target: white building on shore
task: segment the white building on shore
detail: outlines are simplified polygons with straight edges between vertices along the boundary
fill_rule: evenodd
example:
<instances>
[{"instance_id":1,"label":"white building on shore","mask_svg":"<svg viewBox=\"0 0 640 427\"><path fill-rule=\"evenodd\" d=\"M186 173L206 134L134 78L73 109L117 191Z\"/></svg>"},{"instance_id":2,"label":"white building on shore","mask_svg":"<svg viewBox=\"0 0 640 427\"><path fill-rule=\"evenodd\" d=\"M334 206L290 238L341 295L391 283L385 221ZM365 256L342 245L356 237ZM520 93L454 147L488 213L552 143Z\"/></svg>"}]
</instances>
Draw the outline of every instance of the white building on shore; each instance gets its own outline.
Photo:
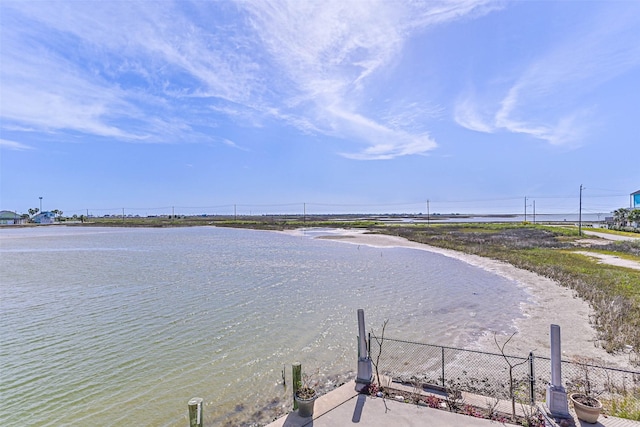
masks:
<instances>
[{"instance_id":1,"label":"white building on shore","mask_svg":"<svg viewBox=\"0 0 640 427\"><path fill-rule=\"evenodd\" d=\"M46 211L48 212L43 212L36 215L32 218L32 222L39 224L53 224L55 220L55 214L52 212Z\"/></svg>"},{"instance_id":2,"label":"white building on shore","mask_svg":"<svg viewBox=\"0 0 640 427\"><path fill-rule=\"evenodd\" d=\"M0 225L16 225L23 224L27 221L20 215L15 212L4 210L0 212Z\"/></svg>"}]
</instances>

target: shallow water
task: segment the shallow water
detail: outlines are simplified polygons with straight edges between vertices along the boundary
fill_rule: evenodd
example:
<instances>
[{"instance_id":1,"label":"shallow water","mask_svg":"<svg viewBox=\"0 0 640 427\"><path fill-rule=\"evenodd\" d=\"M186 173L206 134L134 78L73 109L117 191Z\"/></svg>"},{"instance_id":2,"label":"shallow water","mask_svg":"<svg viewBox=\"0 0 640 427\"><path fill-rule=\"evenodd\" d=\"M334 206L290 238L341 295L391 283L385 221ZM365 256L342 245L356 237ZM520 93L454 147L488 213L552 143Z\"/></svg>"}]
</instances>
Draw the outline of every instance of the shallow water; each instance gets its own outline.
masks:
<instances>
[{"instance_id":1,"label":"shallow water","mask_svg":"<svg viewBox=\"0 0 640 427\"><path fill-rule=\"evenodd\" d=\"M388 319L387 336L455 346L467 346L486 330L510 330L514 318L521 316L518 306L528 296L511 281L461 262L434 253L406 248L376 248L310 238L323 231L296 236L270 232L207 227L164 229L44 227L0 230L0 283L2 320L0 324L1 426L121 425L150 426L183 426L187 424L187 401L194 396L204 397L206 425L237 424L247 421L267 422L289 402L289 392L282 385L283 365L289 376L291 363L301 361L306 372L317 372L322 382L342 380L338 376L355 372L357 356L357 308L365 309L367 327L379 330L384 319Z\"/></svg>"}]
</instances>

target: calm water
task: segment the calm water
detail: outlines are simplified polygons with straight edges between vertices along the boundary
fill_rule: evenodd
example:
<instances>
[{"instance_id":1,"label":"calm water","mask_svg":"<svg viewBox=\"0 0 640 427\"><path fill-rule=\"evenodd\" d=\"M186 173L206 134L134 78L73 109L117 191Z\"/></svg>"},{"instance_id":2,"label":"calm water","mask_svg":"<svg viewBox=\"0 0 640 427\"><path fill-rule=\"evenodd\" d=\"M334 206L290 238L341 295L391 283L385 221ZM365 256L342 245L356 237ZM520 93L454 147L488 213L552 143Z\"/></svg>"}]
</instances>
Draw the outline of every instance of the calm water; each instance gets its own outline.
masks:
<instances>
[{"instance_id":1,"label":"calm water","mask_svg":"<svg viewBox=\"0 0 640 427\"><path fill-rule=\"evenodd\" d=\"M357 308L365 308L367 327L377 329L388 318L387 336L459 346L469 345L485 330L509 330L527 295L510 281L444 256L414 249L366 247L325 240L267 232L206 227L167 229L134 229L45 227L0 230L0 290L2 321L0 325L0 426L187 426L187 400L196 396L205 398L205 425L239 425L249 420L265 424L273 418L275 409L289 406L289 391L282 386L282 368L300 360L305 371L318 371L323 382L337 382L355 372L357 356Z\"/></svg>"}]
</instances>

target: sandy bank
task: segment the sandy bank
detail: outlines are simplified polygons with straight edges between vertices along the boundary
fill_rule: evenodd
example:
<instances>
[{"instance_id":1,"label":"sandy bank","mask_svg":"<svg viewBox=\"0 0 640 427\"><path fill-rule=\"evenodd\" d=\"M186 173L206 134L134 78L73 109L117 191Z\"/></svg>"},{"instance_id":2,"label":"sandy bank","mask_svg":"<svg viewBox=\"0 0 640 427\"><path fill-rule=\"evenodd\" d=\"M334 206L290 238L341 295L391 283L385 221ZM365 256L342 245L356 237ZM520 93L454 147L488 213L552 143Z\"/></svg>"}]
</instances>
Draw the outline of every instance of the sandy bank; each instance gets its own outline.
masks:
<instances>
[{"instance_id":1,"label":"sandy bank","mask_svg":"<svg viewBox=\"0 0 640 427\"><path fill-rule=\"evenodd\" d=\"M514 321L518 332L506 348L507 353L519 355L531 351L538 355L549 356L549 332L550 324L559 324L561 329L563 358L570 359L577 356L599 359L609 364L613 364L623 367L630 367L629 356L625 354L611 355L597 345L596 332L588 320L593 311L587 302L574 296L573 291L560 285L554 281L531 272L517 268L507 263L464 253L430 246L414 242L398 237L379 234L368 234L363 230L334 230L321 238L333 239L345 243L378 247L398 247L413 248L432 252L456 259L511 280L518 286L526 290L531 297L528 301L523 301L520 307L525 317ZM487 331L477 343L477 348L496 353L497 349L495 344L493 331ZM498 342L504 342L508 336L498 336Z\"/></svg>"}]
</instances>

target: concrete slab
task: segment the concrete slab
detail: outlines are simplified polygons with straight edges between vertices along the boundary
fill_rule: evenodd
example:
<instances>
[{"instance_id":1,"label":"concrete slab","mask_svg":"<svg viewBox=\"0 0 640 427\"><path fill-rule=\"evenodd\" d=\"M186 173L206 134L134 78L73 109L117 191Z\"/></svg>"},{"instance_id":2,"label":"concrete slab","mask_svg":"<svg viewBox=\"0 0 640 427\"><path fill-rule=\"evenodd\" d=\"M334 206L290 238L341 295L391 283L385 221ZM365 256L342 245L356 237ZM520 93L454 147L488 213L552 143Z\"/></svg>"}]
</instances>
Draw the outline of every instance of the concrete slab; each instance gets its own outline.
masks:
<instances>
[{"instance_id":1,"label":"concrete slab","mask_svg":"<svg viewBox=\"0 0 640 427\"><path fill-rule=\"evenodd\" d=\"M309 418L302 418L295 411L267 425L267 427L332 427L356 424L362 427L386 427L391 426L414 427L431 427L435 426L452 427L482 427L506 425L498 422L454 413L446 411L401 402L390 399L377 398L358 394L355 390L355 382L351 381L319 398L315 401L314 416ZM574 417L576 427L594 426L599 427L640 427L640 422L612 417L601 416L597 424L586 424L578 421L571 408L570 412ZM482 407L487 402L485 397L469 394L465 396L465 401Z\"/></svg>"},{"instance_id":2,"label":"concrete slab","mask_svg":"<svg viewBox=\"0 0 640 427\"><path fill-rule=\"evenodd\" d=\"M266 427L332 427L353 424L369 427L403 426L410 427L457 426L480 427L495 426L497 422L458 414L446 411L399 402L392 399L385 399L357 394L355 390L355 382L352 381L319 398L316 402L313 418L300 418L296 411L271 423Z\"/></svg>"}]
</instances>

